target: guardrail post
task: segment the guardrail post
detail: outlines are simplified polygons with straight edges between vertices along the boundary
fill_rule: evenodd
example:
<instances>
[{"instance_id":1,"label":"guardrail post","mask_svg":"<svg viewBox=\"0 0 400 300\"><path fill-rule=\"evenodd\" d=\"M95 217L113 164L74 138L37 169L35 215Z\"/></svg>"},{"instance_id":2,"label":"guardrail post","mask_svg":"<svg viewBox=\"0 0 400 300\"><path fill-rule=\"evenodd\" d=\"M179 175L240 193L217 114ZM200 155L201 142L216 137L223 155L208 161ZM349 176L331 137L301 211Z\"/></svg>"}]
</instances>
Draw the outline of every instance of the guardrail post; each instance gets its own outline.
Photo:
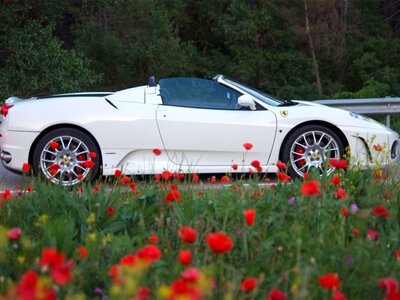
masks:
<instances>
[{"instance_id":1,"label":"guardrail post","mask_svg":"<svg viewBox=\"0 0 400 300\"><path fill-rule=\"evenodd\" d=\"M386 115L386 126L390 128L390 115L388 115L390 114Z\"/></svg>"}]
</instances>

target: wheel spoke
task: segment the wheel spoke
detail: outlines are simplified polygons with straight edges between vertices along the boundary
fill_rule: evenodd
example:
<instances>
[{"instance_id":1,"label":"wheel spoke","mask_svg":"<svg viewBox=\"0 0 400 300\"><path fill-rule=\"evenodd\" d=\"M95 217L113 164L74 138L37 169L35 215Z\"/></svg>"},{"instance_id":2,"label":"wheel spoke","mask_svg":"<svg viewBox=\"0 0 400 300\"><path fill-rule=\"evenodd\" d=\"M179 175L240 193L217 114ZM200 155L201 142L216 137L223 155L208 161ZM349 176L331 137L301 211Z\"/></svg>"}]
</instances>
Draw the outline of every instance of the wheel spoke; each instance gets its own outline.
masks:
<instances>
[{"instance_id":1,"label":"wheel spoke","mask_svg":"<svg viewBox=\"0 0 400 300\"><path fill-rule=\"evenodd\" d=\"M76 147L73 151L74 153L78 150L82 143L80 140L78 144Z\"/></svg>"},{"instance_id":2,"label":"wheel spoke","mask_svg":"<svg viewBox=\"0 0 400 300\"><path fill-rule=\"evenodd\" d=\"M56 155L56 152L53 152L46 149L45 149L42 151L49 153L53 155Z\"/></svg>"},{"instance_id":3,"label":"wheel spoke","mask_svg":"<svg viewBox=\"0 0 400 300\"><path fill-rule=\"evenodd\" d=\"M57 160L55 159L51 160L47 159L42 159L43 162L45 162L53 163Z\"/></svg>"},{"instance_id":4,"label":"wheel spoke","mask_svg":"<svg viewBox=\"0 0 400 300\"><path fill-rule=\"evenodd\" d=\"M70 146L73 139L71 136L70 139L67 145L66 149L70 149Z\"/></svg>"},{"instance_id":5,"label":"wheel spoke","mask_svg":"<svg viewBox=\"0 0 400 300\"><path fill-rule=\"evenodd\" d=\"M322 134L318 142L317 141L317 145L321 145L320 144L322 140L325 135L325 133L322 133Z\"/></svg>"},{"instance_id":6,"label":"wheel spoke","mask_svg":"<svg viewBox=\"0 0 400 300\"><path fill-rule=\"evenodd\" d=\"M305 158L304 157L300 157L300 158L294 160L291 162L295 163L299 161L305 160Z\"/></svg>"}]
</instances>

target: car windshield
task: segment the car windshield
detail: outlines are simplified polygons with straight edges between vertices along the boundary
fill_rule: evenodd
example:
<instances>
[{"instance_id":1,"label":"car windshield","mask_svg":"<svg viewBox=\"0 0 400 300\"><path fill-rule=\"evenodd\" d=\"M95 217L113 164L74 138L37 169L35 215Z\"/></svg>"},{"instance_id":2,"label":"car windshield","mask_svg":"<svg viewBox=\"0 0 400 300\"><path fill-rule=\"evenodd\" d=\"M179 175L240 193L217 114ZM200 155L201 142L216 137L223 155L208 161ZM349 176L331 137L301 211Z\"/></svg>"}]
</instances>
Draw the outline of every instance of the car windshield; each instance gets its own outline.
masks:
<instances>
[{"instance_id":1,"label":"car windshield","mask_svg":"<svg viewBox=\"0 0 400 300\"><path fill-rule=\"evenodd\" d=\"M248 86L242 83L240 83L231 79L225 77L222 79L228 83L233 85L249 94L254 97L260 100L269 105L276 106L282 105L283 101L278 99L270 95L256 89Z\"/></svg>"}]
</instances>

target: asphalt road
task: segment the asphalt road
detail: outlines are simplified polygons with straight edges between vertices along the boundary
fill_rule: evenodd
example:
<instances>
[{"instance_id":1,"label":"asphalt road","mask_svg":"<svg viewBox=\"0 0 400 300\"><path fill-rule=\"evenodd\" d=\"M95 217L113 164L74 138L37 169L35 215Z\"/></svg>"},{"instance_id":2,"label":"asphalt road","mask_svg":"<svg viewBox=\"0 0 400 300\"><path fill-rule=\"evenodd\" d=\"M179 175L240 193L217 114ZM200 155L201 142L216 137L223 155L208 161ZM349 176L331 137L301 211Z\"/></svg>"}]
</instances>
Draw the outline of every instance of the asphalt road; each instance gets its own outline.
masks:
<instances>
[{"instance_id":1,"label":"asphalt road","mask_svg":"<svg viewBox=\"0 0 400 300\"><path fill-rule=\"evenodd\" d=\"M28 178L21 175L18 175L4 168L4 167L0 161L0 191L4 191L5 189L9 189L13 190L16 185L21 185L19 186L23 187L28 184L29 180Z\"/></svg>"}]
</instances>

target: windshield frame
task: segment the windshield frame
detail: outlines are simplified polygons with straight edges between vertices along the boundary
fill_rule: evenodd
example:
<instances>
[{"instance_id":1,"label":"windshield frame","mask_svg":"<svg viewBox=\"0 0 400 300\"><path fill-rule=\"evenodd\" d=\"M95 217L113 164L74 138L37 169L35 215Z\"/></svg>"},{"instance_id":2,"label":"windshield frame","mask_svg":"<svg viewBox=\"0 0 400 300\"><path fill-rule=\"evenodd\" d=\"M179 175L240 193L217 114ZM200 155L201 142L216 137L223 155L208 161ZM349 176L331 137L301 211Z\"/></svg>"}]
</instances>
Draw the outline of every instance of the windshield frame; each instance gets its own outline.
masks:
<instances>
[{"instance_id":1,"label":"windshield frame","mask_svg":"<svg viewBox=\"0 0 400 300\"><path fill-rule=\"evenodd\" d=\"M228 83L230 85L235 87L243 92L248 94L268 105L275 106L275 107L280 105L285 102L264 92L232 79L226 77L222 75L217 78L215 78L216 80L220 79L224 82Z\"/></svg>"}]
</instances>

